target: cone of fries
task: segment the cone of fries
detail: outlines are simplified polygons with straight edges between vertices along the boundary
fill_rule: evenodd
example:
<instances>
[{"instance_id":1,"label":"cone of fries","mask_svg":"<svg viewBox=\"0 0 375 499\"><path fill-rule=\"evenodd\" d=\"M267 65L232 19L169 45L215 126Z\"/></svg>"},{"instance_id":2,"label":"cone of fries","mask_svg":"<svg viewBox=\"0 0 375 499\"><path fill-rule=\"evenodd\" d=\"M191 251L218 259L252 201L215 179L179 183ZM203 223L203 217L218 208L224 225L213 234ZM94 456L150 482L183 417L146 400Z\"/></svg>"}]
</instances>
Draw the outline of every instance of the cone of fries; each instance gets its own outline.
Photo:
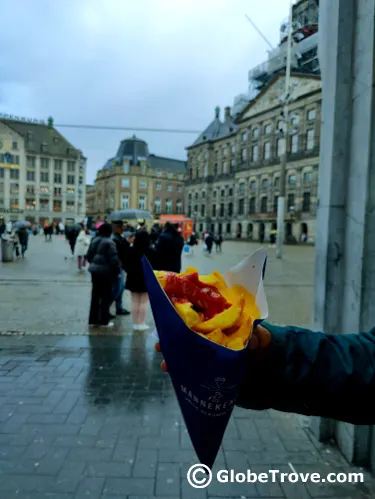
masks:
<instances>
[{"instance_id":1,"label":"cone of fries","mask_svg":"<svg viewBox=\"0 0 375 499\"><path fill-rule=\"evenodd\" d=\"M143 260L144 273L148 289L151 306L161 347L181 410L194 448L200 462L211 468L216 458L227 425L234 407L239 389L243 381L247 358L246 348L254 327L268 316L268 308L263 286L263 279L267 253L262 248L246 258L238 265L222 275L217 270L208 275L199 275L198 270L188 266L185 271L179 274L153 270L147 259Z\"/></svg>"}]
</instances>

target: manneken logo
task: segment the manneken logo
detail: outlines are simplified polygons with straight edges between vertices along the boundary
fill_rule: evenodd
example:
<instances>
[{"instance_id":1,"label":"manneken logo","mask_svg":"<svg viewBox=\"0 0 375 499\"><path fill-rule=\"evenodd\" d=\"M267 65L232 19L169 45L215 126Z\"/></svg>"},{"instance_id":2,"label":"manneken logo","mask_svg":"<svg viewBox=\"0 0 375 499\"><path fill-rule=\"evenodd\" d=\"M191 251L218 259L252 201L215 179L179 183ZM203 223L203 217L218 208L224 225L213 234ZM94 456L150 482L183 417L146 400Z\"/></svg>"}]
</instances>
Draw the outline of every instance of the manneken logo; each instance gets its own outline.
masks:
<instances>
[{"instance_id":1,"label":"manneken logo","mask_svg":"<svg viewBox=\"0 0 375 499\"><path fill-rule=\"evenodd\" d=\"M208 416L222 416L232 409L236 399L235 385L226 384L226 378L222 377L215 377L213 382L206 382L200 385L202 391L208 392L206 398L201 393L199 396L183 385L180 386L182 392L185 396L185 399L198 410L202 413Z\"/></svg>"}]
</instances>

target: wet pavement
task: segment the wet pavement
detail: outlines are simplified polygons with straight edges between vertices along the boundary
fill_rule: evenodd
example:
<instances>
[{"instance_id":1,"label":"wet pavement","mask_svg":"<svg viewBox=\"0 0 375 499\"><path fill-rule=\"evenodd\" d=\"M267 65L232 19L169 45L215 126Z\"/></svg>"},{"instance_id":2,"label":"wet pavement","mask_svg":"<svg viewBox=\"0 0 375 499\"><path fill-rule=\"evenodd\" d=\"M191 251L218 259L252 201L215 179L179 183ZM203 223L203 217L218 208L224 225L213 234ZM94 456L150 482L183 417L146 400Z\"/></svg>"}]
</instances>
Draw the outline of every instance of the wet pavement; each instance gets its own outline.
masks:
<instances>
[{"instance_id":1,"label":"wet pavement","mask_svg":"<svg viewBox=\"0 0 375 499\"><path fill-rule=\"evenodd\" d=\"M194 489L187 483L186 472L190 465L197 462L178 408L169 377L160 371L160 355L153 350L154 339L151 333L132 332L129 318L116 319L117 327L105 336L88 336L86 323L90 288L88 275L78 275L72 259L65 260L68 250L64 240L56 239L50 245L32 237L26 261L0 267L0 498L36 499L195 498L264 497L301 499L315 497L324 497L333 499L375 497L375 484L367 473L363 484L295 483L218 483L215 479L207 489ZM260 474L274 468L287 473L292 467L298 472L331 473L355 471L334 447L315 442L304 419L274 411L248 411L236 408L227 429L215 468L242 472L249 468ZM288 248L285 262L275 261L271 248L267 272L267 292L273 321L308 324L311 307L313 264L313 250L309 248ZM224 247L225 253L209 259L199 253L186 261L203 271L224 270L240 260L254 245L227 243ZM298 296L300 301L293 311L291 296Z\"/></svg>"}]
</instances>

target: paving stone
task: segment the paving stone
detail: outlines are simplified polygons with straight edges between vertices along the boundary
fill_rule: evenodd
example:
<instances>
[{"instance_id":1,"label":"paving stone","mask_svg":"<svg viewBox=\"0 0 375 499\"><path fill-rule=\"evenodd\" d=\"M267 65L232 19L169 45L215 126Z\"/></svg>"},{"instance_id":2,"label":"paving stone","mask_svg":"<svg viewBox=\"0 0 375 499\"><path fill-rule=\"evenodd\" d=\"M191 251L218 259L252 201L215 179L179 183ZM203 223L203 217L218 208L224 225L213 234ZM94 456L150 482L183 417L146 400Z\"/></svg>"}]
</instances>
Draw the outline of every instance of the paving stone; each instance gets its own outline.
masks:
<instances>
[{"instance_id":1,"label":"paving stone","mask_svg":"<svg viewBox=\"0 0 375 499\"><path fill-rule=\"evenodd\" d=\"M150 477L152 478L156 476L156 472L158 460L158 451L154 449L138 449L135 458L135 460L132 472L132 477Z\"/></svg>"},{"instance_id":2,"label":"paving stone","mask_svg":"<svg viewBox=\"0 0 375 499\"><path fill-rule=\"evenodd\" d=\"M64 423L66 419L66 415L60 414L30 414L30 415L27 421L29 423L53 424L59 424Z\"/></svg>"},{"instance_id":3,"label":"paving stone","mask_svg":"<svg viewBox=\"0 0 375 499\"><path fill-rule=\"evenodd\" d=\"M109 478L105 480L103 492L103 496L111 495L120 496L123 498L127 495L146 496L153 496L154 489L155 485L155 480L150 478Z\"/></svg>"},{"instance_id":4,"label":"paving stone","mask_svg":"<svg viewBox=\"0 0 375 499\"><path fill-rule=\"evenodd\" d=\"M179 439L177 433L175 436L163 437L154 437L150 436L144 437L140 437L139 442L139 447L149 449L174 449L178 448L179 444Z\"/></svg>"},{"instance_id":5,"label":"paving stone","mask_svg":"<svg viewBox=\"0 0 375 499\"><path fill-rule=\"evenodd\" d=\"M76 447L69 449L68 459L76 461L84 461L89 462L87 461L104 462L110 460L113 454L113 450L109 448L109 449L106 448L102 449L98 448L94 449L87 447Z\"/></svg>"},{"instance_id":6,"label":"paving stone","mask_svg":"<svg viewBox=\"0 0 375 499\"><path fill-rule=\"evenodd\" d=\"M78 488L75 495L75 499L82 499L86 498L93 499L100 499L102 496L102 492L104 485L104 478L93 478L85 478L80 481Z\"/></svg>"},{"instance_id":7,"label":"paving stone","mask_svg":"<svg viewBox=\"0 0 375 499\"><path fill-rule=\"evenodd\" d=\"M182 479L181 484L181 499L206 499L207 497L207 489L205 488L196 489L190 485L187 479Z\"/></svg>"},{"instance_id":8,"label":"paving stone","mask_svg":"<svg viewBox=\"0 0 375 499\"><path fill-rule=\"evenodd\" d=\"M156 496L175 496L180 494L180 467L178 464L168 463L160 463L157 468L156 485Z\"/></svg>"},{"instance_id":9,"label":"paving stone","mask_svg":"<svg viewBox=\"0 0 375 499\"><path fill-rule=\"evenodd\" d=\"M93 447L96 443L97 440L96 437L87 435L65 435L63 436L59 436L55 437L52 443L53 446L60 447L80 448L83 447Z\"/></svg>"},{"instance_id":10,"label":"paving stone","mask_svg":"<svg viewBox=\"0 0 375 499\"><path fill-rule=\"evenodd\" d=\"M88 476L93 477L116 477L120 478L125 477L129 477L131 474L132 464L128 462L124 462L120 463L116 462L101 462L99 461L95 462L91 462L88 459L87 466L85 472Z\"/></svg>"},{"instance_id":11,"label":"paving stone","mask_svg":"<svg viewBox=\"0 0 375 499\"><path fill-rule=\"evenodd\" d=\"M57 475L65 462L68 452L67 448L53 448L48 450L42 459L38 462L35 470L38 474L45 475Z\"/></svg>"}]
</instances>

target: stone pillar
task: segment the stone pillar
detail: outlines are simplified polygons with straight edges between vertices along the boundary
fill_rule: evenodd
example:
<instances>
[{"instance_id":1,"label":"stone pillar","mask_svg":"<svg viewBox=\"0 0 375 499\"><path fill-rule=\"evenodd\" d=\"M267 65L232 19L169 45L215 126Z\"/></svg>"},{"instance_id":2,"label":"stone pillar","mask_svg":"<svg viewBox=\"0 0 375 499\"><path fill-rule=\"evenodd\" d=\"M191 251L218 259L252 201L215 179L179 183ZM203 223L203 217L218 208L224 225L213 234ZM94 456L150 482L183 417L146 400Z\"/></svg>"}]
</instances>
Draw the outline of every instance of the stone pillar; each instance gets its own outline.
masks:
<instances>
[{"instance_id":1,"label":"stone pillar","mask_svg":"<svg viewBox=\"0 0 375 499\"><path fill-rule=\"evenodd\" d=\"M322 73L322 126L320 144L320 168L317 217L316 266L314 328L332 333L345 333L369 330L374 325L375 307L375 252L375 161L374 28L375 0L358 0L354 3L337 0L322 0L320 4L320 61ZM371 429L313 417L312 428L316 436L321 439L335 437L339 446L349 460L358 464L368 464L375 452L371 453Z\"/></svg>"}]
</instances>

